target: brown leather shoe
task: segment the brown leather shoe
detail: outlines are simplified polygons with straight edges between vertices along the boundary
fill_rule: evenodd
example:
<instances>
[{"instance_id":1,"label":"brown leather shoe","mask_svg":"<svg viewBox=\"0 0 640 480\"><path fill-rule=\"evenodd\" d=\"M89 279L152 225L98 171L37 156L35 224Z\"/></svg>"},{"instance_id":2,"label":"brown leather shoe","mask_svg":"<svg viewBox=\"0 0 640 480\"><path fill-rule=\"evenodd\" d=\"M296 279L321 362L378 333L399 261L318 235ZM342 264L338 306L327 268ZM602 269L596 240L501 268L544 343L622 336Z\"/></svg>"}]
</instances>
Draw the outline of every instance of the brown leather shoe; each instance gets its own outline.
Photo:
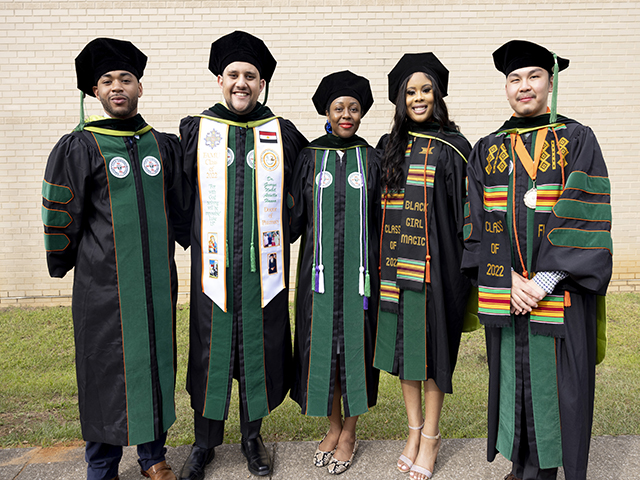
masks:
<instances>
[{"instance_id":1,"label":"brown leather shoe","mask_svg":"<svg viewBox=\"0 0 640 480\"><path fill-rule=\"evenodd\" d=\"M511 473L510 473L506 476L505 476L504 480L520 480Z\"/></svg>"},{"instance_id":2,"label":"brown leather shoe","mask_svg":"<svg viewBox=\"0 0 640 480\"><path fill-rule=\"evenodd\" d=\"M150 478L152 480L177 480L175 475L172 473L171 468L166 462L165 460L154 465L146 471L141 470L141 474L146 477Z\"/></svg>"}]
</instances>

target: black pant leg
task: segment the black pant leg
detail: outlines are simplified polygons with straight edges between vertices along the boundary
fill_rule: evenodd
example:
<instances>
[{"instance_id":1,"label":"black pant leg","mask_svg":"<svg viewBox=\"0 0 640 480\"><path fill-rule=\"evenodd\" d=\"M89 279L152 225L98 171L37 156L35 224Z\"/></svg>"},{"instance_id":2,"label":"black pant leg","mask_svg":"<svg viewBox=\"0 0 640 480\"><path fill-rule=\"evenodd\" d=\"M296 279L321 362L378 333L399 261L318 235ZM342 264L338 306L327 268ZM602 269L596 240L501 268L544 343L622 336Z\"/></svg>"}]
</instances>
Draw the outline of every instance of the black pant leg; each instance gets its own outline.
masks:
<instances>
[{"instance_id":1,"label":"black pant leg","mask_svg":"<svg viewBox=\"0 0 640 480\"><path fill-rule=\"evenodd\" d=\"M195 444L202 448L213 448L223 443L225 421L207 419L198 412L194 411L194 422Z\"/></svg>"},{"instance_id":2,"label":"black pant leg","mask_svg":"<svg viewBox=\"0 0 640 480\"><path fill-rule=\"evenodd\" d=\"M260 435L260 431L262 422L262 418L258 419L254 421L247 421L247 414L244 410L241 395L240 396L240 405L239 409L240 415L240 427L242 438L247 439L255 439Z\"/></svg>"}]
</instances>

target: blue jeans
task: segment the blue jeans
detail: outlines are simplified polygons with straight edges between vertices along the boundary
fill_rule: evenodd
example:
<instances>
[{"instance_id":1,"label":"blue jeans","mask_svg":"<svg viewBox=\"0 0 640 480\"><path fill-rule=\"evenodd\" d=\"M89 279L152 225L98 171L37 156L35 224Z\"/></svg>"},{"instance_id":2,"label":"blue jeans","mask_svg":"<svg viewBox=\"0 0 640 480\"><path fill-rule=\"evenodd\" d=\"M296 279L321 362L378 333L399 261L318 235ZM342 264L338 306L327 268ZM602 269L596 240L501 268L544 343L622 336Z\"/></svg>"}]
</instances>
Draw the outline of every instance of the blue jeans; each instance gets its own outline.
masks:
<instances>
[{"instance_id":1,"label":"blue jeans","mask_svg":"<svg viewBox=\"0 0 640 480\"><path fill-rule=\"evenodd\" d=\"M88 464L87 471L87 480L110 480L114 478L118 475L118 468L123 452L122 446L96 442L92 442L86 441L85 459ZM166 449L164 445L168 434L165 432L157 439L151 442L138 445L137 450L139 458L138 462L141 468L146 471L154 465L165 460Z\"/></svg>"}]
</instances>

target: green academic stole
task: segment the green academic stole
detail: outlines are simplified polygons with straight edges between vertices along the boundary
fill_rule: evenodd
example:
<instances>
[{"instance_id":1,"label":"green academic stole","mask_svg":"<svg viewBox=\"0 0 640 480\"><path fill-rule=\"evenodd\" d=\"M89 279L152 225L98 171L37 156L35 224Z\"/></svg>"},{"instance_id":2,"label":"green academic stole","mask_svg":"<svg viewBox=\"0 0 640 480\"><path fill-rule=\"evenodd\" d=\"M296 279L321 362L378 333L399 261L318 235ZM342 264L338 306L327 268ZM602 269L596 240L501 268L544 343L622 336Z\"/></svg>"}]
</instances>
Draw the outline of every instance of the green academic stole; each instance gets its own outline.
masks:
<instances>
[{"instance_id":1,"label":"green academic stole","mask_svg":"<svg viewBox=\"0 0 640 480\"><path fill-rule=\"evenodd\" d=\"M557 386L557 374L554 338L541 335L533 335L529 326L529 357L534 423L539 464L541 469L554 468L562 465L562 449ZM512 458L515 429L515 407L516 387L515 354L515 327L501 328L499 426L496 447L505 458Z\"/></svg>"},{"instance_id":2,"label":"green academic stole","mask_svg":"<svg viewBox=\"0 0 640 480\"><path fill-rule=\"evenodd\" d=\"M198 149L198 175L200 188L202 215L201 233L203 264L203 292L213 300L208 374L203 417L220 420L226 419L232 374L231 349L234 310L240 309L242 316L243 369L249 419L253 421L269 414L265 382L262 308L284 288L284 272L282 216L283 196L283 153L278 119L271 118L246 124L239 124L211 117L201 116ZM235 221L243 221L242 252L253 252L256 242L259 246L259 273L255 271L254 255L247 255L242 262L242 305L235 305L226 299L234 284L233 268L229 268L230 252L234 252L234 235L228 233L227 225L235 225ZM235 219L235 181L226 181L236 178L236 163L246 159L235 159L235 128L247 128L246 145L247 158L244 179L244 191L253 193L243 195L243 219ZM210 296L206 284L212 284Z\"/></svg>"},{"instance_id":3,"label":"green academic stole","mask_svg":"<svg viewBox=\"0 0 640 480\"><path fill-rule=\"evenodd\" d=\"M104 159L104 167L107 175L109 196L111 205L123 344L129 445L144 443L155 440L154 413L151 365L151 346L155 344L162 401L162 431L166 431L175 421L174 392L175 376L173 364L173 312L171 288L167 214L165 210L164 169L157 141L150 127L137 132L122 132L88 126L83 129L92 133ZM151 339L145 287L145 270L150 270L153 305L153 328L156 337ZM130 157L124 141L125 136L132 139L138 151L137 165ZM143 219L147 221L148 244L143 246L141 232ZM143 252L147 248L149 252L150 264L145 266ZM144 207L144 218L140 210ZM144 202L137 201L140 196Z\"/></svg>"},{"instance_id":4,"label":"green academic stole","mask_svg":"<svg viewBox=\"0 0 640 480\"><path fill-rule=\"evenodd\" d=\"M536 182L542 187L541 192L524 210L527 220L526 249L523 253L517 242L513 246L510 239L515 238L514 202L523 202L523 198L514 198L516 169L515 162L521 161L524 146L520 140L517 154L513 134L508 148L504 142L490 147L486 158L484 200L485 217L484 232L491 240L482 242L486 250L485 257L490 261L479 272L479 316L485 325L501 326L499 426L496 447L506 458L511 458L515 432L516 363L515 356L515 329L510 311L511 255L519 255L530 273L533 253L539 245L536 225L545 225L551 208L561 193L562 185L557 184L558 170L563 167L563 159L556 159L556 150L540 135L546 135L547 130L532 129L532 143L535 147L534 162L530 157L522 162L528 175L528 190L534 189ZM563 465L556 372L555 341L554 336L536 335L536 329L561 336L564 319L564 298L560 295L547 295L528 316L529 346L529 359L534 422L540 468L551 468ZM553 158L553 169L549 162Z\"/></svg>"},{"instance_id":5,"label":"green academic stole","mask_svg":"<svg viewBox=\"0 0 640 480\"><path fill-rule=\"evenodd\" d=\"M368 410L365 369L364 332L366 293L362 291L361 268L367 268L368 246L367 220L368 216L367 193L367 150L363 147L353 147L345 150L345 157L341 160L346 163L345 179L344 236L342 242L345 246L342 258L336 259L335 231L336 149L315 149L314 214L314 238L306 241L314 241L314 257L322 264L322 251L329 252L330 261L324 264L324 283L330 288L325 292L318 291L316 270L306 273L312 275L313 307L306 415L326 416L331 390L330 386L334 322L334 309L342 310L344 337L344 359L347 383L342 387L348 398L348 411L350 416L360 415ZM342 283L342 305L334 305L334 287ZM343 277L341 282L335 279L334 261L343 263ZM355 253L357 244L359 248L359 254Z\"/></svg>"}]
</instances>

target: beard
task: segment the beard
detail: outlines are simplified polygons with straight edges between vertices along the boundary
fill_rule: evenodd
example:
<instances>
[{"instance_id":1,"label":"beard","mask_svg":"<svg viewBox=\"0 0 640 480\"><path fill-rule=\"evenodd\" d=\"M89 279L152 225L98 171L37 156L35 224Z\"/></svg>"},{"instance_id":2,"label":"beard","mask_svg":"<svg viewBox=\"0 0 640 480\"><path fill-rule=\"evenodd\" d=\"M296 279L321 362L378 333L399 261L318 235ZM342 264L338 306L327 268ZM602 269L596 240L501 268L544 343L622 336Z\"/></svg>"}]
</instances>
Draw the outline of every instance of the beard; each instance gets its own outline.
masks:
<instances>
[{"instance_id":1,"label":"beard","mask_svg":"<svg viewBox=\"0 0 640 480\"><path fill-rule=\"evenodd\" d=\"M138 97L131 97L123 95L119 95L121 97L125 97L127 100L123 105L115 105L111 103L108 97L104 99L99 97L99 98L104 110L110 117L120 119L126 119L134 116L138 105Z\"/></svg>"}]
</instances>

